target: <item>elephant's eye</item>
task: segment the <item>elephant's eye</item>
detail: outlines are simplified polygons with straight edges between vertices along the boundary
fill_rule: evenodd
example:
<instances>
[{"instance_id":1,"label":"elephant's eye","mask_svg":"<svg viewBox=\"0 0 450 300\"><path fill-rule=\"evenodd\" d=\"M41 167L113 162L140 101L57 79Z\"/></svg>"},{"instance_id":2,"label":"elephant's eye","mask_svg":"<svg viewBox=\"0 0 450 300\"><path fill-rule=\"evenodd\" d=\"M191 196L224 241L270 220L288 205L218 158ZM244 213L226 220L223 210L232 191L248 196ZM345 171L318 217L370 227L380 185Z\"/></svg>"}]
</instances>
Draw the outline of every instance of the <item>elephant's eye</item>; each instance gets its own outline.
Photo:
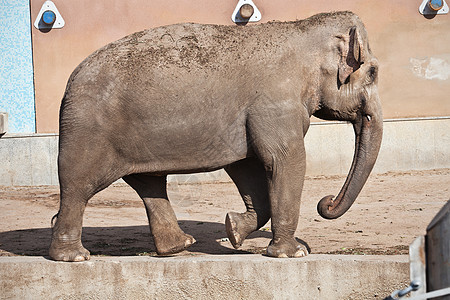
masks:
<instances>
[{"instance_id":1,"label":"elephant's eye","mask_svg":"<svg viewBox=\"0 0 450 300\"><path fill-rule=\"evenodd\" d=\"M368 75L370 79L372 82L376 79L377 75L377 68L374 66L373 66L369 68Z\"/></svg>"},{"instance_id":2,"label":"elephant's eye","mask_svg":"<svg viewBox=\"0 0 450 300\"><path fill-rule=\"evenodd\" d=\"M367 100L365 96L363 95L361 95L360 98L361 107L365 107L366 106L366 102Z\"/></svg>"}]
</instances>

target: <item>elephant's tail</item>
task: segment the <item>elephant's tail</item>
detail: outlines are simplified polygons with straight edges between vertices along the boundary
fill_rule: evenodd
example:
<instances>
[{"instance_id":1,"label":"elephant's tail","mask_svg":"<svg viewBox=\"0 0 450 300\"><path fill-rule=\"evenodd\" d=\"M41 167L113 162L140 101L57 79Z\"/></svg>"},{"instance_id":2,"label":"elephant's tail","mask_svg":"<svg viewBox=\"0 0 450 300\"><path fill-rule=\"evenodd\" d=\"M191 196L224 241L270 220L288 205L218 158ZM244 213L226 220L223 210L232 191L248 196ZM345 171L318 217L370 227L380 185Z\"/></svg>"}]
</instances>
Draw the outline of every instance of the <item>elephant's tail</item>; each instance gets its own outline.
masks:
<instances>
[{"instance_id":1,"label":"elephant's tail","mask_svg":"<svg viewBox=\"0 0 450 300\"><path fill-rule=\"evenodd\" d=\"M51 220L51 227L53 230L54 225L54 221L58 218L59 214L59 212L53 216Z\"/></svg>"}]
</instances>

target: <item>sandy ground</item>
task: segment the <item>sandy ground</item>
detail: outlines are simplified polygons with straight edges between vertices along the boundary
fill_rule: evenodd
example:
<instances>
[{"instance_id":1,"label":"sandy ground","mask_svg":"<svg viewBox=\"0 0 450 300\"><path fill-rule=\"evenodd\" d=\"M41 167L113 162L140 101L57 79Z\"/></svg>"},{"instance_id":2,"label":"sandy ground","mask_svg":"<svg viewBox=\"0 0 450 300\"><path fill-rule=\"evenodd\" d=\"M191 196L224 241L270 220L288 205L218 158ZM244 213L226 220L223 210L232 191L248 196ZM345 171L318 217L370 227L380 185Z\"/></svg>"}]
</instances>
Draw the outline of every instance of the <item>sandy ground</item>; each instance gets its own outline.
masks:
<instances>
[{"instance_id":1,"label":"sandy ground","mask_svg":"<svg viewBox=\"0 0 450 300\"><path fill-rule=\"evenodd\" d=\"M345 179L344 177L320 177L308 178L305 182L299 223L296 236L308 245L312 253L375 254L408 254L408 246L417 236L425 234L426 227L438 211L450 198L450 169L440 170L372 175L356 202L346 214L337 220L326 220L321 218L316 211L317 202L325 195L337 193ZM261 253L271 240L270 223L248 238L241 249L235 250L227 240L224 223L225 214L229 211L244 211L244 206L233 183L219 183L217 184L169 184L169 195L182 229L196 238L197 243L179 255L224 254L239 253ZM111 255L118 256L141 255L155 255L153 242L150 235L144 206L135 192L127 185L115 185L101 192L91 199L86 210L84 219L83 242L93 255ZM50 219L58 211L59 191L57 187L40 186L42 187L0 187L0 256L19 255L46 256L51 234Z\"/></svg>"}]
</instances>

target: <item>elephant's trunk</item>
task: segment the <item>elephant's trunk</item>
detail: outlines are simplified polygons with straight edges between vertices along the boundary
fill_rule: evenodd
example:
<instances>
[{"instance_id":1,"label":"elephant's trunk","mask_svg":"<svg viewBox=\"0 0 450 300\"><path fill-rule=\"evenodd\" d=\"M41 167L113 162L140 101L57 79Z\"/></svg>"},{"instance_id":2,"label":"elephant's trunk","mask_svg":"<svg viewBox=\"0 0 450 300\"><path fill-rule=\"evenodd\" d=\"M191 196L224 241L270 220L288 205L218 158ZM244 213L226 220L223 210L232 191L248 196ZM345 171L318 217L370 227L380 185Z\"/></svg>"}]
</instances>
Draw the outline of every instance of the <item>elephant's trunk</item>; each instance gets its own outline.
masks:
<instances>
[{"instance_id":1,"label":"elephant's trunk","mask_svg":"<svg viewBox=\"0 0 450 300\"><path fill-rule=\"evenodd\" d=\"M318 204L317 208L318 212L323 218L330 219L334 219L339 217L345 213L352 205L365 183L374 165L380 148L382 137L382 127L383 123L381 113L375 113L373 114L361 113L353 124L355 135L355 151L352 164L346 180L341 190L335 200L333 195L322 198ZM379 110L379 102L377 101L377 112L382 112Z\"/></svg>"}]
</instances>

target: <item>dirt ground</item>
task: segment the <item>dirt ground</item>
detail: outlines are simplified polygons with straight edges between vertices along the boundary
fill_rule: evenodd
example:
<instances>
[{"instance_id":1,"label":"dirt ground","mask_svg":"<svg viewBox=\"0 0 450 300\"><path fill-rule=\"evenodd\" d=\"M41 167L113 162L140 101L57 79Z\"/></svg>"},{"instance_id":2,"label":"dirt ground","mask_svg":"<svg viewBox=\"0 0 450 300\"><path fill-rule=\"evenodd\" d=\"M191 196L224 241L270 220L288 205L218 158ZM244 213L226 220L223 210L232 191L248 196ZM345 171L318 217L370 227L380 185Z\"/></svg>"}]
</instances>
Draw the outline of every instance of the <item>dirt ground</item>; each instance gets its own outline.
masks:
<instances>
[{"instance_id":1,"label":"dirt ground","mask_svg":"<svg viewBox=\"0 0 450 300\"><path fill-rule=\"evenodd\" d=\"M317 202L325 195L337 193L344 181L345 177L311 177L306 179L303 193L300 218L296 236L308 245L312 253L369 254L408 254L408 246L417 236L425 234L426 227L438 211L450 198L450 169L372 175L352 208L341 218L334 220L321 219L316 210ZM271 239L270 223L248 238L241 249L235 250L227 239L224 224L225 214L229 211L244 211L244 206L233 183L201 184L175 184L169 184L169 196L182 229L196 238L197 243L179 255L188 255L246 253L262 253ZM92 255L134 256L139 255L156 255L143 204L135 192L125 184L119 184L102 191L90 200L84 216L83 243ZM51 237L50 220L58 210L59 192L58 187L41 186L37 187L0 187L0 256L19 255L46 256Z\"/></svg>"}]
</instances>

